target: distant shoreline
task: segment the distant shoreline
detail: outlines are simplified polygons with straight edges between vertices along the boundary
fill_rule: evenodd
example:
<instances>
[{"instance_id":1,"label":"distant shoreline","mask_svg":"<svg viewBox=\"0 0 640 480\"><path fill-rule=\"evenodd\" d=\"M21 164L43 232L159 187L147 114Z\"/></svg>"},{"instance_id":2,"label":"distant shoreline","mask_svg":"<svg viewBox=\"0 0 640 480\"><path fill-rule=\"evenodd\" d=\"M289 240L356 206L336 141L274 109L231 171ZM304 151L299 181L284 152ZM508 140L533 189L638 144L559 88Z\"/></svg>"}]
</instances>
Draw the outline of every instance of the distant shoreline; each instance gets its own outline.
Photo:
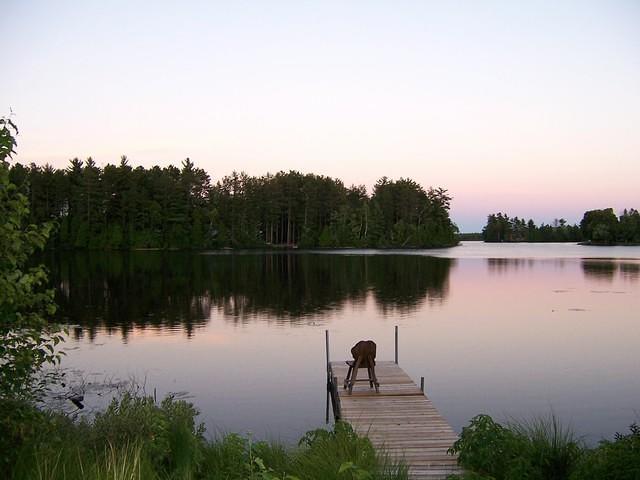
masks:
<instances>
[{"instance_id":1,"label":"distant shoreline","mask_svg":"<svg viewBox=\"0 0 640 480\"><path fill-rule=\"evenodd\" d=\"M602 247L606 247L619 246L624 247L629 246L633 247L634 246L640 246L640 243L635 242L625 243L604 243L588 241L584 241L582 242L578 242L577 245L585 246Z\"/></svg>"},{"instance_id":2,"label":"distant shoreline","mask_svg":"<svg viewBox=\"0 0 640 480\"><path fill-rule=\"evenodd\" d=\"M75 252L79 251L94 252L166 252L206 252L211 251L215 252L260 251L272 252L295 251L303 251L307 252L311 251L360 250L364 249L387 250L412 251L419 250L434 250L452 248L460 246L460 242L453 244L420 247L420 246L403 247L383 246L351 246L329 247L301 247L294 245L273 245L208 248L148 247L112 248L62 248L50 247L45 250L50 251Z\"/></svg>"},{"instance_id":3,"label":"distant shoreline","mask_svg":"<svg viewBox=\"0 0 640 480\"><path fill-rule=\"evenodd\" d=\"M483 243L494 244L547 244L552 243L573 244L582 246L605 247L617 247L619 246L624 247L628 246L631 247L635 247L640 246L640 243L600 243L588 241L577 242L573 241L535 241L531 242L525 241L485 241L479 240Z\"/></svg>"}]
</instances>

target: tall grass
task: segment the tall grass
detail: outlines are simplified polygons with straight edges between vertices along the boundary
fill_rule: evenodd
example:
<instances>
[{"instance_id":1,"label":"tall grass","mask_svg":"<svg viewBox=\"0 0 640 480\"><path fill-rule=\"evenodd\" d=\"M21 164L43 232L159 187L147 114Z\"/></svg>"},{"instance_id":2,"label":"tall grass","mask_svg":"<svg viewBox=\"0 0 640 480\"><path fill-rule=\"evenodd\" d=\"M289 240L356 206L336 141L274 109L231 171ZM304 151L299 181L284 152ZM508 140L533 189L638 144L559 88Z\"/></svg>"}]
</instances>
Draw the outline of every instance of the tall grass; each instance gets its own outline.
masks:
<instances>
[{"instance_id":1,"label":"tall grass","mask_svg":"<svg viewBox=\"0 0 640 480\"><path fill-rule=\"evenodd\" d=\"M374 450L369 440L356 435L349 425L339 422L332 431L316 430L305 435L297 448L288 448L273 442L254 442L250 436L231 434L212 440L205 440L203 427L195 422L197 411L187 402L168 397L159 406L150 398L124 394L90 422L73 422L61 416L47 415L38 417L42 423L36 434L25 437L16 452L12 470L5 477L17 480L82 480L90 478L100 480L233 480L238 479L283 480L358 479L385 480L407 479L406 469Z\"/></svg>"},{"instance_id":2,"label":"tall grass","mask_svg":"<svg viewBox=\"0 0 640 480\"><path fill-rule=\"evenodd\" d=\"M85 479L106 480L153 480L159 478L140 444L125 444L120 446L110 445L102 452L86 451L76 445L64 445L57 452L47 449L38 450L25 461L18 465L12 476L16 479L45 480L81 480Z\"/></svg>"},{"instance_id":3,"label":"tall grass","mask_svg":"<svg viewBox=\"0 0 640 480\"><path fill-rule=\"evenodd\" d=\"M546 416L538 417L528 420L523 420L509 423L509 428L518 436L525 439L526 453L530 461L532 469L539 471L543 478L550 480L560 480L567 479L576 467L584 450L584 444L575 434L570 426L563 425L553 412Z\"/></svg>"}]
</instances>

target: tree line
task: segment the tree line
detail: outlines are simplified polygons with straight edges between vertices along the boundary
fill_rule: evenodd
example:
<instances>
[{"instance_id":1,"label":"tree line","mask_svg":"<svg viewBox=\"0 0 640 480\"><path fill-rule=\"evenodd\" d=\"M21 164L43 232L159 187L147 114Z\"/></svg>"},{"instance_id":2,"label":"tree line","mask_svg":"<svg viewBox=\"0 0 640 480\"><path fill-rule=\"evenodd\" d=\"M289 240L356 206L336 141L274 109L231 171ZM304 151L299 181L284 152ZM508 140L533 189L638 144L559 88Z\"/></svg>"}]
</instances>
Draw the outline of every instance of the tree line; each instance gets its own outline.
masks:
<instances>
[{"instance_id":1,"label":"tree line","mask_svg":"<svg viewBox=\"0 0 640 480\"><path fill-rule=\"evenodd\" d=\"M56 221L57 226L49 244L56 248L104 249L155 248L248 248L269 246L328 247L435 247L455 245L457 228L449 217L451 196L442 188L424 188L413 180L404 178L395 181L385 177L377 181L370 196L363 185L346 187L339 179L294 171L256 176L234 172L214 183L206 172L198 167L188 158L178 167L132 167L124 155L118 165L108 164L102 169L90 157L85 161L74 158L65 170L47 166L13 164L10 178L30 200L30 222Z\"/></svg>"},{"instance_id":2,"label":"tree line","mask_svg":"<svg viewBox=\"0 0 640 480\"><path fill-rule=\"evenodd\" d=\"M640 213L634 209L625 210L618 218L611 207L606 209L592 210L585 212L580 224L569 225L565 219L556 219L550 224L543 223L538 227L531 218L527 221L523 218L511 217L504 213L489 214L487 218L487 223L482 231L482 237L485 242L580 242L584 241L595 244L640 244Z\"/></svg>"}]
</instances>

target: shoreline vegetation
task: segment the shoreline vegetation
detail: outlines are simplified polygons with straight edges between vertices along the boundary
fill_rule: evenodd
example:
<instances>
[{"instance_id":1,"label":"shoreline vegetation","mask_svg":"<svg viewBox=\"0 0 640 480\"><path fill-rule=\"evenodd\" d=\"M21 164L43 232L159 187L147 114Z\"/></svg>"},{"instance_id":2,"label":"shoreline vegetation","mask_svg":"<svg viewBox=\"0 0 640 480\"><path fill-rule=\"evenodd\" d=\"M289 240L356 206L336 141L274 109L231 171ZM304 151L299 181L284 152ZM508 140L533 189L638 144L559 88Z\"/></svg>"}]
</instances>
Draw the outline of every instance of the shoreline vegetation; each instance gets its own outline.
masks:
<instances>
[{"instance_id":1,"label":"shoreline vegetation","mask_svg":"<svg viewBox=\"0 0 640 480\"><path fill-rule=\"evenodd\" d=\"M489 243L525 243L568 242L591 246L640 246L640 213L634 208L624 209L618 218L611 207L606 209L592 210L585 212L579 225L569 225L565 219L556 219L550 224L542 223L539 227L530 219L526 221L517 217L510 218L507 214L503 213L490 214L487 218L487 222L481 233L482 240Z\"/></svg>"},{"instance_id":2,"label":"shoreline vegetation","mask_svg":"<svg viewBox=\"0 0 640 480\"><path fill-rule=\"evenodd\" d=\"M30 201L29 222L36 224L53 221L58 225L50 238L48 247L67 249L121 249L146 248L173 249L274 248L436 248L456 245L457 228L449 216L451 197L444 188L425 188L407 177L394 180L384 177L377 181L370 196L363 185L346 186L337 178L291 171L257 176L234 172L213 183L210 176L187 158L180 167L132 167L124 155L118 165L109 164L101 169L90 157L85 161L74 158L67 169L56 169L49 165L44 166L13 164L10 170L10 179Z\"/></svg>"},{"instance_id":3,"label":"shoreline vegetation","mask_svg":"<svg viewBox=\"0 0 640 480\"><path fill-rule=\"evenodd\" d=\"M331 430L319 429L307 432L295 447L289 447L275 441L256 441L251 434L228 433L211 439L206 437L204 426L195 422L198 412L191 403L169 396L157 404L152 397L126 392L113 400L106 410L89 419L74 420L64 414L42 411L26 403L17 403L9 406L21 422L11 420L6 403L2 403L1 425L6 433L0 441L3 453L2 466L7 479L83 480L87 478L111 480L129 479L160 480L289 480L358 479L407 480L407 469L402 463L392 461L384 452L376 452L368 439L358 436L347 423L338 422Z\"/></svg>"},{"instance_id":4,"label":"shoreline vegetation","mask_svg":"<svg viewBox=\"0 0 640 480\"><path fill-rule=\"evenodd\" d=\"M0 402L0 425L5 433L0 441L2 467L8 479L17 480L38 478L51 480L110 479L240 480L244 479L277 480L371 479L382 480L404 480L408 478L407 466L401 461L394 460L383 450L376 451L366 436L358 436L348 423L338 421L330 430L318 429L307 432L295 446L287 446L275 441L257 441L249 431L245 435L230 433L208 439L204 427L196 421L198 412L190 402L169 396L157 404L153 397L124 392L112 400L107 409L91 418L74 419L64 414L38 409L26 402ZM514 480L519 479L554 480L636 480L640 474L640 428L634 422L626 433L617 433L612 440L602 440L597 446L589 447L556 417L552 414L527 421L516 421L500 424L487 415L474 416L447 454L458 455L458 462L465 470L465 474L448 476L449 480Z\"/></svg>"},{"instance_id":5,"label":"shoreline vegetation","mask_svg":"<svg viewBox=\"0 0 640 480\"><path fill-rule=\"evenodd\" d=\"M463 428L459 438L448 452L458 454L458 463L466 470L460 477L448 477L469 480L613 480L635 480L640 478L640 427L632 422L627 433L616 433L613 440L601 440L597 446L589 447L552 413L546 416L537 417L530 420L511 421L502 425L487 415L477 415Z\"/></svg>"}]
</instances>

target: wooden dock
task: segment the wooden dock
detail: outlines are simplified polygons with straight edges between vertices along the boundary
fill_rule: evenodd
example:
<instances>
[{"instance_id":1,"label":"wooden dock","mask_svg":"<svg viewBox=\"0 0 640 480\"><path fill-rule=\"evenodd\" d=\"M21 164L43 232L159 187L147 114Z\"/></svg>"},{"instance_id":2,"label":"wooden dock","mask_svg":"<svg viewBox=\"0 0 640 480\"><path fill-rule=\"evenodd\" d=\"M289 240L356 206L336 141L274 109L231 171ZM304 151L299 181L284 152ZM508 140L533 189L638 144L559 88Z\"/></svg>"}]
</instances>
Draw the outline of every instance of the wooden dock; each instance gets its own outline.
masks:
<instances>
[{"instance_id":1,"label":"wooden dock","mask_svg":"<svg viewBox=\"0 0 640 480\"><path fill-rule=\"evenodd\" d=\"M395 361L376 361L376 374L380 384L380 392L370 389L368 382L356 383L350 396L343 388L344 379L347 373L347 364L343 361L328 363L329 386L334 407L334 416L350 423L356 432L369 438L375 447L388 453L396 460L403 460L409 469L409 479L444 479L450 474L463 473L458 466L456 457L446 454L447 450L457 440L457 435L423 392L399 366ZM360 369L358 378L366 378L366 369Z\"/></svg>"}]
</instances>

